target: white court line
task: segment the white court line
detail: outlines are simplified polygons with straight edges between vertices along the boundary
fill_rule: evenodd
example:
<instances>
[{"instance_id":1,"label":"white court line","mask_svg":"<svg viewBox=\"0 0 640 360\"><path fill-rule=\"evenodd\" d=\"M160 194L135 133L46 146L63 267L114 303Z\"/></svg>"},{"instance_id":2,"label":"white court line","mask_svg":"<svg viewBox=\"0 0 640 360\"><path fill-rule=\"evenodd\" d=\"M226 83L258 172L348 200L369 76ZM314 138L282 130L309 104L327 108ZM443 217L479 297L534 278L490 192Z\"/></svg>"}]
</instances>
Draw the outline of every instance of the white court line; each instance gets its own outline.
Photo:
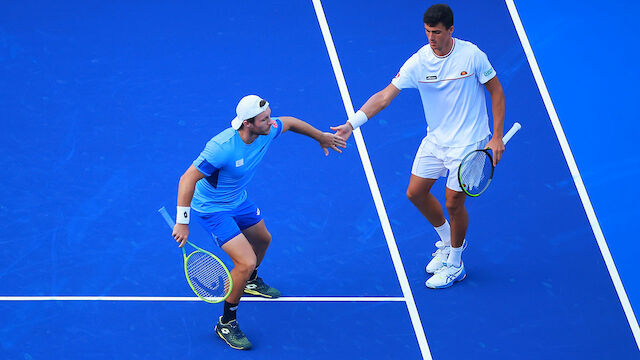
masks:
<instances>
[{"instance_id":1,"label":"white court line","mask_svg":"<svg viewBox=\"0 0 640 360\"><path fill-rule=\"evenodd\" d=\"M166 301L172 302L179 301L203 301L197 297L166 297L144 296L0 296L0 301L159 301L157 302ZM243 297L240 301L261 302L354 302L403 302L406 300L402 297L284 297L273 299L268 299L257 297Z\"/></svg>"},{"instance_id":2,"label":"white court line","mask_svg":"<svg viewBox=\"0 0 640 360\"><path fill-rule=\"evenodd\" d=\"M630 303L602 231L573 156L556 111L537 62L520 18L513 0L505 0L535 79L565 157L584 208L613 283L636 341L637 345L640 351L640 328Z\"/></svg>"},{"instance_id":3,"label":"white court line","mask_svg":"<svg viewBox=\"0 0 640 360\"><path fill-rule=\"evenodd\" d=\"M353 133L366 176L378 214L397 275L407 306L423 359L432 359L425 334L406 274L388 218L363 138L359 127ZM354 114L354 110L341 67L324 12L322 5L320 0L312 0L327 49L347 115L350 116Z\"/></svg>"}]
</instances>

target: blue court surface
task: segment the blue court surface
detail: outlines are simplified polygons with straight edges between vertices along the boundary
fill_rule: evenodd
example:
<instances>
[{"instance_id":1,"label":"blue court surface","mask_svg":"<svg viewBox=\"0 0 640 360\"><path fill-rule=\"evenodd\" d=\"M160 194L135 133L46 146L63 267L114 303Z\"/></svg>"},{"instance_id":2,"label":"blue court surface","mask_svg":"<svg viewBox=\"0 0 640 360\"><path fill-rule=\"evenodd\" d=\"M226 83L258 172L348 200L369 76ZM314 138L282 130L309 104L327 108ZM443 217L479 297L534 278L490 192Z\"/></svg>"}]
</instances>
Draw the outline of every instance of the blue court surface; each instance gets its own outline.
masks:
<instances>
[{"instance_id":1,"label":"blue court surface","mask_svg":"<svg viewBox=\"0 0 640 360\"><path fill-rule=\"evenodd\" d=\"M175 207L178 179L210 138L230 125L238 99L253 92L269 100L274 114L296 116L324 130L344 122L348 112L387 85L407 58L426 43L421 16L430 4L420 1L234 1L155 2L43 1L3 2L0 20L0 158L3 164L0 191L0 359L356 359L639 359L640 332L634 312L640 305L640 278L637 271L638 195L624 188L638 178L640 162L634 147L640 116L636 103L637 58L628 45L640 36L631 16L638 6L620 2L491 1L450 1L456 18L454 36L476 43L489 57L506 92L506 128L518 120L524 127L509 144L490 189L478 199L467 199L470 221L464 258L468 279L446 290L427 290L425 268L438 235L405 196L414 155L426 128L418 91L405 90L391 105L361 128L364 144L350 138L346 152L325 157L313 140L289 132L274 142L249 190L249 197L260 206L274 240L260 269L261 276L284 293L278 301L244 297L238 313L241 327L256 347L247 353L230 349L212 331L223 306L199 302L183 279L182 256L156 209ZM190 239L230 262L198 225L193 225ZM443 180L432 191L443 202ZM361 159L357 146L369 154Z\"/></svg>"}]
</instances>

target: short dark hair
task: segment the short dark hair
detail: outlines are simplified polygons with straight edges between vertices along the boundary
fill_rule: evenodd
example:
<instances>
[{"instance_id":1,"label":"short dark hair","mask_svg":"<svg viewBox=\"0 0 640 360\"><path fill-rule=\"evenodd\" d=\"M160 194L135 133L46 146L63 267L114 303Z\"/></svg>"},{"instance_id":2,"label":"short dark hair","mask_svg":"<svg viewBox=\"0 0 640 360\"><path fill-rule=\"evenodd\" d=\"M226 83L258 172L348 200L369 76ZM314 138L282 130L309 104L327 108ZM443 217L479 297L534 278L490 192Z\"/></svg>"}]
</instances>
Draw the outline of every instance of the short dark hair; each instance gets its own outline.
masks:
<instances>
[{"instance_id":1,"label":"short dark hair","mask_svg":"<svg viewBox=\"0 0 640 360\"><path fill-rule=\"evenodd\" d=\"M266 103L267 101L263 99L262 99L259 104L259 107L263 107ZM255 119L257 115L253 117L246 120L247 121L251 122L249 123L254 123Z\"/></svg>"},{"instance_id":2,"label":"short dark hair","mask_svg":"<svg viewBox=\"0 0 640 360\"><path fill-rule=\"evenodd\" d=\"M445 4L436 4L429 7L425 13L423 19L424 23L430 26L436 26L441 22L445 28L448 29L453 25L454 20L453 16L453 12L449 6Z\"/></svg>"}]
</instances>

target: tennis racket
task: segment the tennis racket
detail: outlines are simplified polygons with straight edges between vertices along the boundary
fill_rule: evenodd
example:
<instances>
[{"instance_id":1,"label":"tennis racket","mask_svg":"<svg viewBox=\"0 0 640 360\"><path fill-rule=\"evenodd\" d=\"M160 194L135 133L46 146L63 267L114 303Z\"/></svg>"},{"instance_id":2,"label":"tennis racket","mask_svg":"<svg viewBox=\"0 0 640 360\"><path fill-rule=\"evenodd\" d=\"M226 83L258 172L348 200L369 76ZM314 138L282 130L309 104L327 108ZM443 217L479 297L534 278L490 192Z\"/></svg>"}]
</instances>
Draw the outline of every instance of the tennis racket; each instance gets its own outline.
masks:
<instances>
[{"instance_id":1,"label":"tennis racket","mask_svg":"<svg viewBox=\"0 0 640 360\"><path fill-rule=\"evenodd\" d=\"M477 197L487 189L492 179L494 171L494 167L491 153L491 149L480 149L471 152L464 157L458 169L458 181L464 193L472 197ZM503 138L505 146L511 138L521 127L520 123L515 123Z\"/></svg>"},{"instance_id":2,"label":"tennis racket","mask_svg":"<svg viewBox=\"0 0 640 360\"><path fill-rule=\"evenodd\" d=\"M182 247L184 259L184 269L187 281L194 293L201 299L206 302L215 303L221 302L229 296L232 288L232 279L228 270L221 260L211 253L198 247L188 241L186 243L196 249L188 255L185 249L186 245ZM162 215L168 226L173 230L175 223L163 205L163 207L157 211Z\"/></svg>"}]
</instances>

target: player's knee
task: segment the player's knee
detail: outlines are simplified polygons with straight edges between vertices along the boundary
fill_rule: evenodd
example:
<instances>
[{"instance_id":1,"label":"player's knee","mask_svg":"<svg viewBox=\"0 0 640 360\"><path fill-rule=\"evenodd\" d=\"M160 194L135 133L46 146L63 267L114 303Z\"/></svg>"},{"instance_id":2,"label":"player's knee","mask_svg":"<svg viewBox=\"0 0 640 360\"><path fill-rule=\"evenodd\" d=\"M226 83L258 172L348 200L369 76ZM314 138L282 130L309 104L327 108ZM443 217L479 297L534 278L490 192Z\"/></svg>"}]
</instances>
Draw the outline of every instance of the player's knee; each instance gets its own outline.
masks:
<instances>
[{"instance_id":1,"label":"player's knee","mask_svg":"<svg viewBox=\"0 0 640 360\"><path fill-rule=\"evenodd\" d=\"M451 197L446 199L445 207L446 207L448 212L450 213L454 213L462 209L464 209L464 202L459 199L455 197Z\"/></svg>"},{"instance_id":2,"label":"player's knee","mask_svg":"<svg viewBox=\"0 0 640 360\"><path fill-rule=\"evenodd\" d=\"M236 268L244 274L249 275L252 273L256 266L257 262L257 260L255 254L252 254L252 256L246 256L240 259L235 265Z\"/></svg>"},{"instance_id":3,"label":"player's knee","mask_svg":"<svg viewBox=\"0 0 640 360\"><path fill-rule=\"evenodd\" d=\"M262 240L263 240L264 244L268 247L271 242L272 238L271 234L267 231L265 235Z\"/></svg>"},{"instance_id":4,"label":"player's knee","mask_svg":"<svg viewBox=\"0 0 640 360\"><path fill-rule=\"evenodd\" d=\"M446 208L449 213L455 212L458 210L459 206L455 203L451 201L446 201L446 205L445 203Z\"/></svg>"},{"instance_id":5,"label":"player's knee","mask_svg":"<svg viewBox=\"0 0 640 360\"><path fill-rule=\"evenodd\" d=\"M256 267L257 263L257 260L255 256L254 256L248 261L247 261L245 266L248 272L253 272Z\"/></svg>"},{"instance_id":6,"label":"player's knee","mask_svg":"<svg viewBox=\"0 0 640 360\"><path fill-rule=\"evenodd\" d=\"M413 203L415 203L419 201L426 195L421 192L411 188L410 186L409 188L407 188L406 194L409 200Z\"/></svg>"}]
</instances>

